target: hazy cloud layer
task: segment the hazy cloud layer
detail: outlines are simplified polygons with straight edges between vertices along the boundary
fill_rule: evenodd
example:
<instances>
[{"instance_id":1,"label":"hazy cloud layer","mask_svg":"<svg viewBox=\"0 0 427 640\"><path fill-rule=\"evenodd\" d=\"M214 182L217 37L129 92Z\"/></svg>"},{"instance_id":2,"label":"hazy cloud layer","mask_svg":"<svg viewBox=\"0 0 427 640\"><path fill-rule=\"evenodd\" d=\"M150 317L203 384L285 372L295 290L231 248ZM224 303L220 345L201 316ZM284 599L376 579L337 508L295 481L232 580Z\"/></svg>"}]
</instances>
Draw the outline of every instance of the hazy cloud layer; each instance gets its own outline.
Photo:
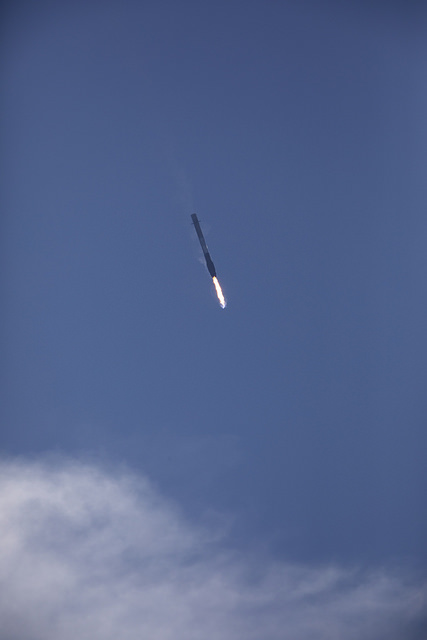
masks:
<instances>
[{"instance_id":1,"label":"hazy cloud layer","mask_svg":"<svg viewBox=\"0 0 427 640\"><path fill-rule=\"evenodd\" d=\"M385 571L365 573L338 567L319 568L271 562L260 571L259 563L228 553L204 531L197 531L182 519L175 507L158 495L143 478L70 461L50 462L3 461L0 465L0 640L181 640L361 640L423 638L426 587L409 583Z\"/></svg>"}]
</instances>

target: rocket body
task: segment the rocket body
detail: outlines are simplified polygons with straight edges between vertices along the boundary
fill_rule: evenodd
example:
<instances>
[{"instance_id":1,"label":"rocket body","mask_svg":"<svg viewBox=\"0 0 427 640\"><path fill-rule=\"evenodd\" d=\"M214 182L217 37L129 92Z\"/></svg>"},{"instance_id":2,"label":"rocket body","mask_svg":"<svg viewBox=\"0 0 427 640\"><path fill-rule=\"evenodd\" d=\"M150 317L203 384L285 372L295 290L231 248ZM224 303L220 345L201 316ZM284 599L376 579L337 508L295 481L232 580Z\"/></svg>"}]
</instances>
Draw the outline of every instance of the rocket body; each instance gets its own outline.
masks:
<instances>
[{"instance_id":1,"label":"rocket body","mask_svg":"<svg viewBox=\"0 0 427 640\"><path fill-rule=\"evenodd\" d=\"M213 262L209 254L209 253L206 255L205 256L207 268L212 278L216 277L216 270Z\"/></svg>"},{"instance_id":2,"label":"rocket body","mask_svg":"<svg viewBox=\"0 0 427 640\"><path fill-rule=\"evenodd\" d=\"M200 243L203 251L206 263L207 268L212 278L216 277L216 272L214 264L212 260L207 246L196 214L192 214L191 217Z\"/></svg>"}]
</instances>

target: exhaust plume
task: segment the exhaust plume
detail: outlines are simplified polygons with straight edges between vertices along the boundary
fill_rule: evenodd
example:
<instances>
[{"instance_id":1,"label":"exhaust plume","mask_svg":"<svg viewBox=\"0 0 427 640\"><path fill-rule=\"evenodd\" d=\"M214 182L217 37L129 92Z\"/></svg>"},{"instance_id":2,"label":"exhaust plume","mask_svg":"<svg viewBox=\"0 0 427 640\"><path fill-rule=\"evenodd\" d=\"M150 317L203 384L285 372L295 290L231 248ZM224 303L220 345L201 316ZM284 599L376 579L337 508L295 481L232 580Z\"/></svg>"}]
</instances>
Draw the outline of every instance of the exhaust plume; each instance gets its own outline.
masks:
<instances>
[{"instance_id":1,"label":"exhaust plume","mask_svg":"<svg viewBox=\"0 0 427 640\"><path fill-rule=\"evenodd\" d=\"M223 309L226 307L226 301L224 296L219 282L216 276L213 276L213 281L218 299L220 304Z\"/></svg>"}]
</instances>

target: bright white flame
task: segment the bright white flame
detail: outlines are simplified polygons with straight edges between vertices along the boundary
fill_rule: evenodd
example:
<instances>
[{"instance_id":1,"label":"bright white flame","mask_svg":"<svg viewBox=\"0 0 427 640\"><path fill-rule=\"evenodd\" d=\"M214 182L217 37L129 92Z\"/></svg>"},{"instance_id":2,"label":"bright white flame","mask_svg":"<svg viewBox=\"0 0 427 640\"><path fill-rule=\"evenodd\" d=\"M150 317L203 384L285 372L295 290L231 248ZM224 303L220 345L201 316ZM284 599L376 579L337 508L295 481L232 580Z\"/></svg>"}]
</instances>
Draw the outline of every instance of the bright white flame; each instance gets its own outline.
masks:
<instances>
[{"instance_id":1,"label":"bright white flame","mask_svg":"<svg viewBox=\"0 0 427 640\"><path fill-rule=\"evenodd\" d=\"M226 301L224 296L220 285L216 276L214 278L213 276L213 281L220 304L223 309L224 309L226 305Z\"/></svg>"}]
</instances>

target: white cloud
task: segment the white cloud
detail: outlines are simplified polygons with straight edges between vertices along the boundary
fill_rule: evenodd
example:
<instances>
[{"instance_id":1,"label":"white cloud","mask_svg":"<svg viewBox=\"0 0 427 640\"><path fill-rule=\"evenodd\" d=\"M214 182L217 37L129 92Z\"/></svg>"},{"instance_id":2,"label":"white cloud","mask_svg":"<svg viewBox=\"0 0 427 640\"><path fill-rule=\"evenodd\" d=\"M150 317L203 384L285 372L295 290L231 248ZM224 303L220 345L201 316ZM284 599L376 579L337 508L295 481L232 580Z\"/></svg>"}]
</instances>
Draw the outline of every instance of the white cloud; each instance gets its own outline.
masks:
<instances>
[{"instance_id":1,"label":"white cloud","mask_svg":"<svg viewBox=\"0 0 427 640\"><path fill-rule=\"evenodd\" d=\"M409 583L384 571L369 574L337 567L308 567L274 562L260 570L256 563L220 548L208 535L185 522L174 506L158 495L145 479L129 474L103 470L93 465L70 461L36 462L20 461L2 461L0 470L0 640L202 640L365 640L421 638L421 616L425 610L426 587Z\"/></svg>"}]
</instances>

